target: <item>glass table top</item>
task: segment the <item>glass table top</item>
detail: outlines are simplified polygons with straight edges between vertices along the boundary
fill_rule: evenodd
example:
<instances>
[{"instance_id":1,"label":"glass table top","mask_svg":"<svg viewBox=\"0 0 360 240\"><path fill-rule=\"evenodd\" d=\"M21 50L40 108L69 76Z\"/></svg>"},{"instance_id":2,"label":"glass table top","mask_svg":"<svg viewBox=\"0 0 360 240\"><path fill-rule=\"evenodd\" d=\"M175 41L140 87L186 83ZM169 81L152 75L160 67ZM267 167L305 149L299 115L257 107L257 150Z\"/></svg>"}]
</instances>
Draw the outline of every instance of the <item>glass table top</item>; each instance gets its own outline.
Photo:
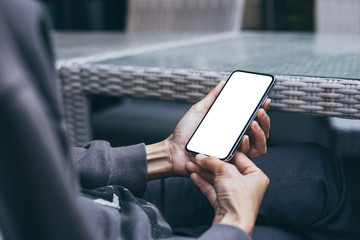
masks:
<instances>
[{"instance_id":1,"label":"glass table top","mask_svg":"<svg viewBox=\"0 0 360 240\"><path fill-rule=\"evenodd\" d=\"M304 33L242 32L238 33L212 34L206 35L197 34L165 35L133 35L117 34L99 35L92 41L86 36L76 38L76 34L69 38L55 36L56 50L61 61L65 59L74 63L83 63L147 67L176 68L196 70L223 71L232 71L236 69L282 75L316 76L360 79L360 35L320 35Z\"/></svg>"}]
</instances>

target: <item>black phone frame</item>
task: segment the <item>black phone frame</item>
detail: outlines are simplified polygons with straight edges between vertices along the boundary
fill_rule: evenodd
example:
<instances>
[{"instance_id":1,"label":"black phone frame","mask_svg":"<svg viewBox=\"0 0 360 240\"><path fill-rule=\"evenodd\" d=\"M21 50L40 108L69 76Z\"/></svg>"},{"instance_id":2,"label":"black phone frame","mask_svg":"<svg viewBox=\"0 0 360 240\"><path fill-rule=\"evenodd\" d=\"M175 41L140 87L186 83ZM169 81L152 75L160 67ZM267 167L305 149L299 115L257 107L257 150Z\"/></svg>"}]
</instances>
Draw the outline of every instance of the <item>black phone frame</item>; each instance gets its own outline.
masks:
<instances>
[{"instance_id":1,"label":"black phone frame","mask_svg":"<svg viewBox=\"0 0 360 240\"><path fill-rule=\"evenodd\" d=\"M192 135L187 142L185 146L185 148L186 152L192 155L196 155L200 153L189 150L187 147L190 141L205 118L220 94L226 86L228 82L228 81L234 73L239 72L247 73L271 77L271 83L263 95L257 106L254 110L245 126L228 154L225 158L220 158L220 160L224 160L225 161L230 160L233 156L236 150L239 146L243 137L248 130L249 127L255 118L257 114L257 112L264 103L268 96L271 90L275 84L276 80L273 75L262 73L254 72L239 70L234 70L229 76L221 90L213 102L197 127L194 131Z\"/></svg>"}]
</instances>

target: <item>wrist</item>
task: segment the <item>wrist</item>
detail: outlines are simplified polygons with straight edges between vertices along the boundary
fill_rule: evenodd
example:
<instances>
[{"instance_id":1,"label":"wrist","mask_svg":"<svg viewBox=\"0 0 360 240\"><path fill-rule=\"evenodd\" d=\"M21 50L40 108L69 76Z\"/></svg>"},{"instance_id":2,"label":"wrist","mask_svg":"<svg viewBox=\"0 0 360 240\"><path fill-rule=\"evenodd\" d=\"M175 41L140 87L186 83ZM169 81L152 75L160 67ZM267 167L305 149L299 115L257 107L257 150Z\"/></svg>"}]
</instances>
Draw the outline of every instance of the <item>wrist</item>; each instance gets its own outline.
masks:
<instances>
[{"instance_id":1,"label":"wrist","mask_svg":"<svg viewBox=\"0 0 360 240\"><path fill-rule=\"evenodd\" d=\"M146 150L147 159L148 177L149 180L160 178L168 177L173 175L172 171L173 167L171 161L170 162L169 142L167 138L166 140L154 144L148 145L145 146Z\"/></svg>"},{"instance_id":2,"label":"wrist","mask_svg":"<svg viewBox=\"0 0 360 240\"><path fill-rule=\"evenodd\" d=\"M251 237L255 222L251 217L248 217L242 216L239 214L231 214L229 213L224 216L220 222L220 223L230 225L237 227L241 229L249 235L250 235Z\"/></svg>"}]
</instances>

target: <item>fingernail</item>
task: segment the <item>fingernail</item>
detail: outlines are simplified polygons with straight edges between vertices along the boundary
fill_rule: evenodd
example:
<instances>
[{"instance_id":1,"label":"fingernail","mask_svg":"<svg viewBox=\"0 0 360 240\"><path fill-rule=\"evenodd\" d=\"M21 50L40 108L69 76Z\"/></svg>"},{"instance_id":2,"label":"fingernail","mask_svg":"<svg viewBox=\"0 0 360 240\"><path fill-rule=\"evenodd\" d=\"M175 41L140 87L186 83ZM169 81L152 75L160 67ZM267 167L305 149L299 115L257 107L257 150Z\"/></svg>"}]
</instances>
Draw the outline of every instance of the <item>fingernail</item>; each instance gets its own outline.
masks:
<instances>
[{"instance_id":1,"label":"fingernail","mask_svg":"<svg viewBox=\"0 0 360 240\"><path fill-rule=\"evenodd\" d=\"M253 123L256 130L260 130L260 127L258 123L256 122L258 121L254 121Z\"/></svg>"},{"instance_id":2,"label":"fingernail","mask_svg":"<svg viewBox=\"0 0 360 240\"><path fill-rule=\"evenodd\" d=\"M196 154L196 161L200 161L204 158L206 157L206 156L202 154L198 154L197 156Z\"/></svg>"}]
</instances>

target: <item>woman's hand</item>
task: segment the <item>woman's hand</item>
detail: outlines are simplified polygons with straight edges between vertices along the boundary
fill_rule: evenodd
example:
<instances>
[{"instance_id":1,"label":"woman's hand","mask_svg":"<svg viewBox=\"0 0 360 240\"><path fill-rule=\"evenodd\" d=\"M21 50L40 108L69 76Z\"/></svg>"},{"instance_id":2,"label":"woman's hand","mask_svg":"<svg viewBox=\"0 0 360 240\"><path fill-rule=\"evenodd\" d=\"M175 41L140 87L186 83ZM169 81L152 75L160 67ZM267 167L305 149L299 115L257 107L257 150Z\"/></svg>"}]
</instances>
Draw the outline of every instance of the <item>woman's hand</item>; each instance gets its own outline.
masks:
<instances>
[{"instance_id":1,"label":"woman's hand","mask_svg":"<svg viewBox=\"0 0 360 240\"><path fill-rule=\"evenodd\" d=\"M185 164L195 158L187 153L185 152L185 146L198 125L214 101L224 85L226 81L222 81L199 102L193 105L180 121L177 125L172 135L162 142L146 146L148 159L149 178L152 179L162 177L178 175L183 176L188 176L189 174L185 168ZM238 150L244 153L250 158L254 158L266 153L266 139L269 135L270 123L270 119L266 113L265 109L269 108L270 100L268 99L265 103L263 109L259 109L256 119L252 124L248 133L248 135L245 135Z\"/></svg>"},{"instance_id":2,"label":"woman's hand","mask_svg":"<svg viewBox=\"0 0 360 240\"><path fill-rule=\"evenodd\" d=\"M240 228L251 235L262 200L269 182L268 177L247 157L242 152L237 152L232 159L232 164L220 160L214 157L206 157L202 155L197 155L194 163L189 161L185 166L191 174L191 178L207 198L214 208L215 212L213 223L220 223L232 225Z\"/></svg>"},{"instance_id":3,"label":"woman's hand","mask_svg":"<svg viewBox=\"0 0 360 240\"><path fill-rule=\"evenodd\" d=\"M177 125L173 133L167 140L169 143L170 160L173 166L174 173L177 175L183 175L181 176L189 175L185 168L185 164L195 157L190 155L185 151L185 146L188 141L198 125L201 121L221 90L225 83L225 81L222 81L199 102L193 105L190 109L184 116Z\"/></svg>"},{"instance_id":4,"label":"woman's hand","mask_svg":"<svg viewBox=\"0 0 360 240\"><path fill-rule=\"evenodd\" d=\"M265 154L267 150L267 145L266 141L269 137L270 129L270 118L266 112L269 107L271 100L267 99L264 104L262 108L258 110L257 116L253 123L252 123L248 132L243 138L239 148L239 150L247 155L251 159L256 158Z\"/></svg>"},{"instance_id":5,"label":"woman's hand","mask_svg":"<svg viewBox=\"0 0 360 240\"><path fill-rule=\"evenodd\" d=\"M165 140L156 144L148 145L146 147L148 163L148 175L149 179L152 179L176 175L181 176L187 176L189 175L185 168L185 164L195 157L190 155L185 150L185 146L187 142L204 116L219 93L226 82L222 81L199 102L193 105L176 126L172 135Z\"/></svg>"}]
</instances>

